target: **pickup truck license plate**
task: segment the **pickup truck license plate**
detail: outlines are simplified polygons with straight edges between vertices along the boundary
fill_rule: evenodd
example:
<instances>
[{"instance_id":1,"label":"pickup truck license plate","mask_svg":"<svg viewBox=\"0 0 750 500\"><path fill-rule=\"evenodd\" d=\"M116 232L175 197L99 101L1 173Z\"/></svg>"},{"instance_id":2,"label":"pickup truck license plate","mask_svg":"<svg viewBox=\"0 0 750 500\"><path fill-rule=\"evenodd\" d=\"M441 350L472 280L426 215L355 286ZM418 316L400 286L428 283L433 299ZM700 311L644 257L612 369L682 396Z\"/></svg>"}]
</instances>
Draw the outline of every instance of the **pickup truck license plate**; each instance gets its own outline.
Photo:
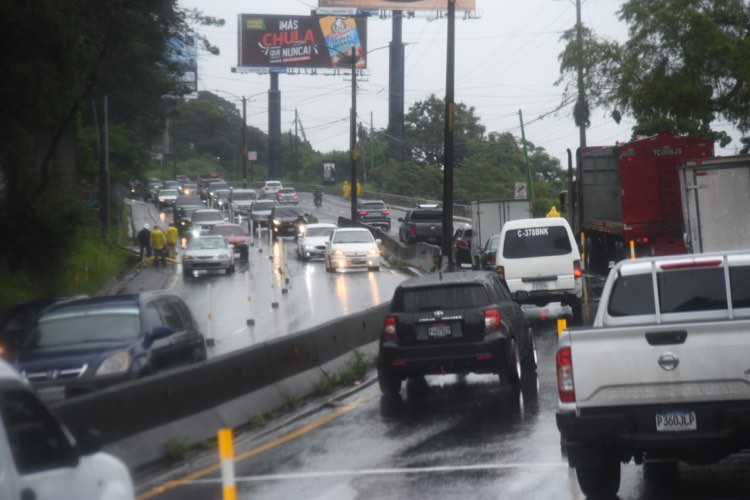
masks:
<instances>
[{"instance_id":1,"label":"pickup truck license plate","mask_svg":"<svg viewBox=\"0 0 750 500\"><path fill-rule=\"evenodd\" d=\"M659 412L656 413L656 428L658 432L671 432L690 431L697 430L697 419L694 411L684 410L671 410L673 411Z\"/></svg>"},{"instance_id":2,"label":"pickup truck license plate","mask_svg":"<svg viewBox=\"0 0 750 500\"><path fill-rule=\"evenodd\" d=\"M532 290L546 290L550 287L549 286L548 282L533 282L532 285Z\"/></svg>"},{"instance_id":3,"label":"pickup truck license plate","mask_svg":"<svg viewBox=\"0 0 750 500\"><path fill-rule=\"evenodd\" d=\"M448 324L437 324L428 327L428 336L432 338L440 338L447 337L451 336L451 326Z\"/></svg>"}]
</instances>

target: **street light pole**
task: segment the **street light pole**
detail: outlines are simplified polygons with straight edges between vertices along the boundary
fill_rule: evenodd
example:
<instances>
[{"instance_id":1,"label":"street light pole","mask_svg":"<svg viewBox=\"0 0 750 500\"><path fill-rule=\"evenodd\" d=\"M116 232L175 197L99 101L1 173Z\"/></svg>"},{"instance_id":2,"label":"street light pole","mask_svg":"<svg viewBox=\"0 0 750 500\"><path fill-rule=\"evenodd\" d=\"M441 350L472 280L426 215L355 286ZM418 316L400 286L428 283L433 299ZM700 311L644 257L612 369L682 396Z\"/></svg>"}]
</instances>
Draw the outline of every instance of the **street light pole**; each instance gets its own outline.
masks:
<instances>
[{"instance_id":1,"label":"street light pole","mask_svg":"<svg viewBox=\"0 0 750 500\"><path fill-rule=\"evenodd\" d=\"M352 93L351 118L350 121L350 180L351 220L353 225L355 224L358 216L357 207L357 173L356 169L357 159L356 126L356 118L357 114L356 107L356 51L353 45L351 49Z\"/></svg>"},{"instance_id":2,"label":"street light pole","mask_svg":"<svg viewBox=\"0 0 750 500\"><path fill-rule=\"evenodd\" d=\"M246 97L242 95L242 106L243 104L242 113L242 156L243 154L242 163L243 187L247 188L247 162L248 158L247 141L247 135L246 112Z\"/></svg>"}]
</instances>

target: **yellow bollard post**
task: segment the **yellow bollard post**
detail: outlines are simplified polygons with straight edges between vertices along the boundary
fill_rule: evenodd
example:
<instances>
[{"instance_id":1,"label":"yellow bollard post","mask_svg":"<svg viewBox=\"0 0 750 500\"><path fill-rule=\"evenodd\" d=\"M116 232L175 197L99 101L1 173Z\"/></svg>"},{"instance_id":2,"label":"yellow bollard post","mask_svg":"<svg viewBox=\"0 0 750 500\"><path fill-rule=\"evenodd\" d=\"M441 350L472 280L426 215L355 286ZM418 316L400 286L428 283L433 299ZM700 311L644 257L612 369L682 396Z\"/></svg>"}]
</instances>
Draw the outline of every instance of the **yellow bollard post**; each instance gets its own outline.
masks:
<instances>
[{"instance_id":1,"label":"yellow bollard post","mask_svg":"<svg viewBox=\"0 0 750 500\"><path fill-rule=\"evenodd\" d=\"M223 428L218 431L219 456L221 468L222 490L222 496L223 500L236 500L237 498L235 481L233 437L231 428Z\"/></svg>"},{"instance_id":2,"label":"yellow bollard post","mask_svg":"<svg viewBox=\"0 0 750 500\"><path fill-rule=\"evenodd\" d=\"M632 240L631 239L629 243L630 249L630 257L631 259L635 259L636 257L634 244L636 243Z\"/></svg>"},{"instance_id":3,"label":"yellow bollard post","mask_svg":"<svg viewBox=\"0 0 750 500\"><path fill-rule=\"evenodd\" d=\"M248 312L248 318L246 322L247 326L252 326L255 324L255 320L252 317L252 305L251 292L249 272L245 272L247 292Z\"/></svg>"},{"instance_id":4,"label":"yellow bollard post","mask_svg":"<svg viewBox=\"0 0 750 500\"><path fill-rule=\"evenodd\" d=\"M557 323L558 337L562 335L562 333L567 327L567 320L563 318L557 319Z\"/></svg>"},{"instance_id":5,"label":"yellow bollard post","mask_svg":"<svg viewBox=\"0 0 750 500\"><path fill-rule=\"evenodd\" d=\"M213 336L212 307L212 291L211 284L208 284L207 287L208 311L208 322L206 340L206 345L212 348L215 344L215 340Z\"/></svg>"},{"instance_id":6,"label":"yellow bollard post","mask_svg":"<svg viewBox=\"0 0 750 500\"><path fill-rule=\"evenodd\" d=\"M581 247L582 247L581 258L583 270L587 270L588 268L587 255L586 249L587 250L586 246L585 233L581 231L580 235Z\"/></svg>"},{"instance_id":7,"label":"yellow bollard post","mask_svg":"<svg viewBox=\"0 0 750 500\"><path fill-rule=\"evenodd\" d=\"M275 273L275 269L273 265L271 267L271 279L272 301L271 306L274 310L275 309L279 307L279 303L277 297L276 298L275 279L276 281Z\"/></svg>"}]
</instances>

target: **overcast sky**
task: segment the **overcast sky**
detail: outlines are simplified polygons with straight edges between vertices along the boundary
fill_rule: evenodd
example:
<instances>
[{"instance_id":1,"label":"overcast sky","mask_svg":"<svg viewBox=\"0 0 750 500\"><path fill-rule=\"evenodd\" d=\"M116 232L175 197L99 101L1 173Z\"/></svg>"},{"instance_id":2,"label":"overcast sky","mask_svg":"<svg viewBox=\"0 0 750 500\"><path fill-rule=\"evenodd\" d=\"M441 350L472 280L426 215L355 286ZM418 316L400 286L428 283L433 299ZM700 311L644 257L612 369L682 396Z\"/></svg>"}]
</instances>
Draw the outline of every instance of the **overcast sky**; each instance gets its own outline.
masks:
<instances>
[{"instance_id":1,"label":"overcast sky","mask_svg":"<svg viewBox=\"0 0 750 500\"><path fill-rule=\"evenodd\" d=\"M576 149L580 137L571 117L571 104L560 109L562 88L553 84L559 76L559 55L562 50L561 33L575 24L575 0L476 0L476 19L463 20L457 13L456 41L455 101L472 107L488 132L509 132L520 139L519 110L523 113L526 138L567 165L566 148ZM317 0L179 0L182 7L197 8L207 15L223 18L227 23L223 28L201 27L197 29L221 49L221 56L199 52L198 88L216 93L231 100L238 100L223 92L248 97L248 124L268 132L267 94L270 84L270 75L232 73L231 68L237 65L237 14L280 14L307 15L317 7ZM351 82L348 77L281 74L279 78L282 113L282 132L293 130L295 108L313 149L324 152L349 149L349 111L351 104ZM413 103L433 94L445 98L447 20L423 11L415 18L403 20L403 40L406 45L405 114ZM388 49L391 36L392 20L370 17L368 21L368 77L359 80L357 108L359 120L369 127L371 116L374 129L385 129L388 122ZM593 30L614 39L624 40L628 31L615 15L623 0L582 0L582 22ZM629 139L632 122L626 116L620 125L616 125L605 110L593 109L587 136L588 145L605 145ZM727 150L717 150L717 154L734 154L734 144Z\"/></svg>"}]
</instances>

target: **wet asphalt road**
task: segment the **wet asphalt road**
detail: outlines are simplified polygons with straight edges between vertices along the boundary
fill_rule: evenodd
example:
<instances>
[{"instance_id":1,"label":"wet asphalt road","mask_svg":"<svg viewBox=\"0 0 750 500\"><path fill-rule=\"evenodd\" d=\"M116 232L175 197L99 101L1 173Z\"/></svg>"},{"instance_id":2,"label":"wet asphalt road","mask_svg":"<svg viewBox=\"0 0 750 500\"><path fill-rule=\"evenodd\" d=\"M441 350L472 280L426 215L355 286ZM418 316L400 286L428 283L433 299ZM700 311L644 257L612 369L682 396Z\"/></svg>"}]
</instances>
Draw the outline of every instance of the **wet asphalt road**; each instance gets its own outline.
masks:
<instances>
[{"instance_id":1,"label":"wet asphalt road","mask_svg":"<svg viewBox=\"0 0 750 500\"><path fill-rule=\"evenodd\" d=\"M399 399L382 398L373 373L355 391L316 407L322 400L305 404L302 416L288 415L260 430L235 437L237 498L252 499L456 498L485 499L583 499L574 474L561 453L554 415L557 408L554 356L557 344L556 317L569 311L554 306L524 309L534 322L539 361L538 378L518 392L501 386L496 376L429 377L422 383L404 384ZM214 337L213 356L317 324L325 318L346 314L389 300L394 287L407 276L390 271L327 274L322 262L299 262L294 258L291 238L275 245L269 255L267 239L250 251L250 262L239 266L235 276L203 276L185 281L179 272L166 277L169 285L184 295L205 331ZM750 456L741 455L713 466L680 466L679 474L629 464L622 467L621 499L750 499ZM140 498L200 500L222 498L217 453L211 450L183 464L136 477ZM588 276L587 323L592 318L604 279ZM347 203L330 201L319 214L321 221L335 221L338 215L348 216ZM250 328L245 321L252 317L256 323Z\"/></svg>"}]
</instances>

